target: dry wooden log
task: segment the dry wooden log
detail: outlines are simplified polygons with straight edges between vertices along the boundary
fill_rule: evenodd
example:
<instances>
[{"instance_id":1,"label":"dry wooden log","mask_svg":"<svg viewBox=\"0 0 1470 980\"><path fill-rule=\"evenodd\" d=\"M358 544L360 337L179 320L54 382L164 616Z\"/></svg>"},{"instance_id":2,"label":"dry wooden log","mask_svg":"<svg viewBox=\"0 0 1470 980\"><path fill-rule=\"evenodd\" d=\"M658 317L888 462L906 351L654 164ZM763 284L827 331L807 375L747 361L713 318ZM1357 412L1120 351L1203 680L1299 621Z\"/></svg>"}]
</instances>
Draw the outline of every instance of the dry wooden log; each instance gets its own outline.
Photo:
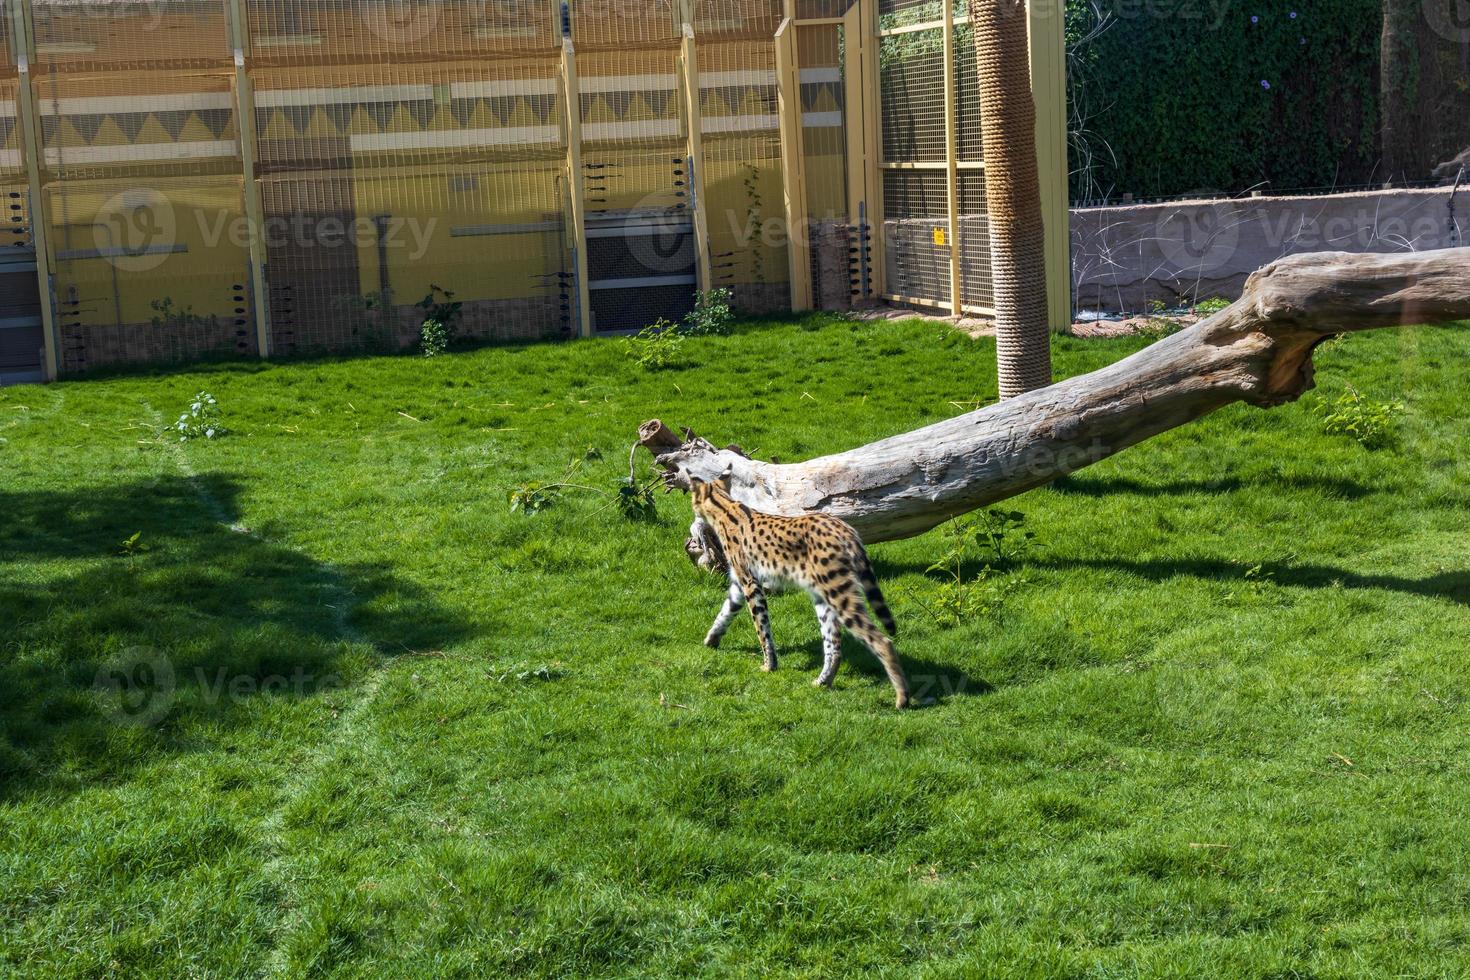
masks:
<instances>
[{"instance_id":1,"label":"dry wooden log","mask_svg":"<svg viewBox=\"0 0 1470 980\"><path fill-rule=\"evenodd\" d=\"M820 510L850 521L869 543L919 535L955 517L1043 485L1238 401L1269 408L1294 401L1313 386L1313 350L1328 337L1353 331L1470 319L1470 248L1387 255L1320 253L1288 257L1253 274L1241 299L1221 313L1106 368L977 411L843 453L798 464L780 465L750 459L734 448L723 450L687 431L682 438L658 420L642 426L639 440L655 457L671 486L687 489L690 475L711 481L730 471L733 497L760 511L790 515ZM698 560L705 554L691 540L691 556Z\"/></svg>"}]
</instances>

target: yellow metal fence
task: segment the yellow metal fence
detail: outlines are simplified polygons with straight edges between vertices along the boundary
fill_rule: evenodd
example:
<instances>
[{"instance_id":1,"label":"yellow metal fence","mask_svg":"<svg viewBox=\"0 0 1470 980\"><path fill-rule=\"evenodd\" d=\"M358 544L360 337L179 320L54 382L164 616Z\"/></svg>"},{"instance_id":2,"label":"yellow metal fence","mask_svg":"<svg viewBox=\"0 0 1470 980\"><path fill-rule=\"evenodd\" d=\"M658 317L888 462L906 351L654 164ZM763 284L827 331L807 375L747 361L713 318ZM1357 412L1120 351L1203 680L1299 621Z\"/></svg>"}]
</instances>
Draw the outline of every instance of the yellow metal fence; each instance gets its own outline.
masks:
<instances>
[{"instance_id":1,"label":"yellow metal fence","mask_svg":"<svg viewBox=\"0 0 1470 980\"><path fill-rule=\"evenodd\" d=\"M416 340L424 299L462 302L461 333L488 338L549 338L631 328L690 307L696 290L727 287L751 311L831 305L822 277L847 283L843 304L882 296L982 311L989 302L982 170L962 17L899 0L306 0L0 0L0 207L0 246L23 258L0 270L25 267L41 296L32 333L38 370L52 376L123 362L404 347ZM1065 162L1050 161L1049 178L1064 188Z\"/></svg>"}]
</instances>

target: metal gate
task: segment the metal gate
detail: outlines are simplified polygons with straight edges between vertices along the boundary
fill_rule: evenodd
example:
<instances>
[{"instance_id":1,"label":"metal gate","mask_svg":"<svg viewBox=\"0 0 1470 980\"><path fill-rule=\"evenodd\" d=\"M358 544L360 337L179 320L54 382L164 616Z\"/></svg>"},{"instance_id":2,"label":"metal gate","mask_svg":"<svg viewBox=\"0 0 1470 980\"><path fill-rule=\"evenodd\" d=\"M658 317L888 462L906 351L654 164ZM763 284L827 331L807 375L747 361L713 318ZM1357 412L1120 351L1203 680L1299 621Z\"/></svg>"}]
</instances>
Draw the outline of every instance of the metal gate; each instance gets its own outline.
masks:
<instances>
[{"instance_id":1,"label":"metal gate","mask_svg":"<svg viewBox=\"0 0 1470 980\"><path fill-rule=\"evenodd\" d=\"M675 211L656 213L604 214L588 220L586 232L593 327L598 333L636 330L661 317L675 321L693 309L697 278L693 217L686 212Z\"/></svg>"}]
</instances>

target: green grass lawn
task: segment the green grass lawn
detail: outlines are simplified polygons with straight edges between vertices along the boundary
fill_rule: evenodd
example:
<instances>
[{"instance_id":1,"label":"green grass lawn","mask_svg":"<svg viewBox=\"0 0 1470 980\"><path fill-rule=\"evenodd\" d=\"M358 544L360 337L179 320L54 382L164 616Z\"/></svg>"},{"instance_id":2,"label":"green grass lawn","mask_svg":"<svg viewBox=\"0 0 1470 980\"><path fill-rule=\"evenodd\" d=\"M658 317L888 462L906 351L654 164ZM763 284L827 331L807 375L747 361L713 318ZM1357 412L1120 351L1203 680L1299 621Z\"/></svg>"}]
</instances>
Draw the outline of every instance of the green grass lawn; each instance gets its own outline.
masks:
<instances>
[{"instance_id":1,"label":"green grass lawn","mask_svg":"<svg viewBox=\"0 0 1470 980\"><path fill-rule=\"evenodd\" d=\"M685 560L688 499L660 495L657 521L627 521L606 497L574 490L542 514L512 513L511 490L554 480L595 446L574 482L614 490L639 423L654 416L783 461L821 455L956 414L994 397L994 347L924 323L862 325L813 319L689 342L685 367L651 374L632 365L616 342L496 348L434 360L395 358L218 366L0 391L0 971L52 976L407 975L997 975L1439 976L1470 973L1470 560L1470 331L1427 328L1357 337L1320 355L1322 391L1278 412L1234 407L1013 502L1037 537L1027 557L999 569L989 610L954 626L926 612L940 581L924 571L946 546L942 534L874 547L911 679L938 703L899 714L877 663L854 644L834 692L812 689L822 650L808 600L796 594L772 602L784 669L764 676L748 617L717 653L700 645L725 588ZM1373 451L1324 429L1313 409L1353 385L1370 399L1405 403L1395 445ZM218 396L231 436L182 444L157 437L201 389ZM1085 373L1140 348L1144 341L1057 341L1058 373ZM126 666L142 686L119 694L96 681Z\"/></svg>"}]
</instances>

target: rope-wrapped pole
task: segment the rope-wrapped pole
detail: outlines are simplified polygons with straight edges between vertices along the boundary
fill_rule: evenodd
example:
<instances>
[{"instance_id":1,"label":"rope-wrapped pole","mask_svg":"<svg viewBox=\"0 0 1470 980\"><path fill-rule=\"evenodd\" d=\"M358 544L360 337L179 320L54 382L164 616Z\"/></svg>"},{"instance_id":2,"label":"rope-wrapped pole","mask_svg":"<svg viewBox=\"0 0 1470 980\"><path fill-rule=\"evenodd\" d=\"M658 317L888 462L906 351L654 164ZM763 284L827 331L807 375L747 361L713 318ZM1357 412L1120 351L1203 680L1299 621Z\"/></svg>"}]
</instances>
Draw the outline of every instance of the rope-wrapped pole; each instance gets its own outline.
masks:
<instances>
[{"instance_id":1,"label":"rope-wrapped pole","mask_svg":"<svg viewBox=\"0 0 1470 980\"><path fill-rule=\"evenodd\" d=\"M1036 150L1036 111L1030 75L1026 0L970 0L971 22L974 30L983 131L983 154L988 205L1001 398L1010 398L1052 384L1052 373L1045 260L1045 235Z\"/></svg>"}]
</instances>

